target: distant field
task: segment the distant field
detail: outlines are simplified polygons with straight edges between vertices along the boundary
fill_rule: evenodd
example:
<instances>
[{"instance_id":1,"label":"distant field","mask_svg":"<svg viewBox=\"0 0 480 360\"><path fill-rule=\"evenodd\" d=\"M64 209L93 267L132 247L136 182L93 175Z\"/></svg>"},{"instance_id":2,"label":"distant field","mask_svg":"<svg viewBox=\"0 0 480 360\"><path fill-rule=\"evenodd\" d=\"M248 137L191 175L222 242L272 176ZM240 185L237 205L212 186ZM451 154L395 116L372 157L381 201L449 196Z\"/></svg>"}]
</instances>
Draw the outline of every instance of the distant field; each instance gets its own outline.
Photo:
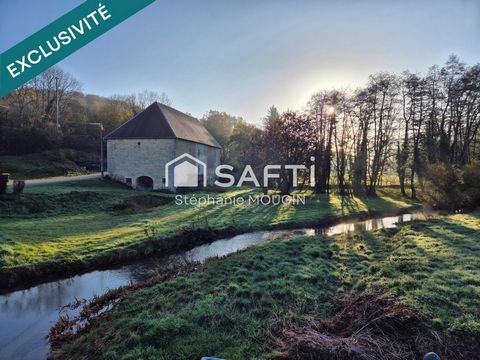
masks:
<instances>
[{"instance_id":1,"label":"distant field","mask_svg":"<svg viewBox=\"0 0 480 360\"><path fill-rule=\"evenodd\" d=\"M302 324L309 319L327 318L335 312L331 301L335 296L347 293L364 294L372 290L396 296L401 305L420 318L413 323L394 315L386 316L386 325L401 324L400 331L406 334L407 340L397 340L402 346L409 341L425 351L401 359L421 358L426 351L438 351L444 359L477 358L470 355L463 357L461 353L477 354L480 323L480 213L473 213L414 223L395 229L355 233L327 238L322 236L279 239L261 244L224 259L214 260L202 271L132 293L81 337L65 346L57 358L66 359L100 358L117 359L198 359L206 355L229 359L268 359L277 348L271 336L280 336L285 325ZM332 332L328 335L337 340L336 350L345 355L344 337ZM454 357L443 356L447 344L444 338L455 339ZM427 346L417 339L415 332L422 325L421 334L431 340ZM383 309L377 309L377 313L366 319L375 324L382 324L379 315ZM361 338L361 329L351 337ZM355 345L349 351L356 352Z\"/></svg>"},{"instance_id":2,"label":"distant field","mask_svg":"<svg viewBox=\"0 0 480 360\"><path fill-rule=\"evenodd\" d=\"M108 209L126 199L144 194L110 182L97 180L66 184L28 188L18 200L0 201L0 275L9 280L26 270L36 271L36 275L56 269L67 268L81 264L88 264L103 256L104 261L130 255L132 251L151 252L152 247L141 248L146 239L146 226L153 223L156 239L164 239L163 247L172 248L177 244L167 241L187 229L210 228L216 230L230 228L244 231L279 227L311 225L327 219L370 212L380 213L391 212L419 205L402 197L396 188L381 189L377 198L340 197L336 195L316 195L309 193L305 205L288 204L277 206L247 205L211 205L200 206L168 204L147 210L142 209L131 211L113 213ZM240 188L229 192L210 194L224 197L247 196L253 193L251 189ZM157 197L173 196L152 193Z\"/></svg>"}]
</instances>

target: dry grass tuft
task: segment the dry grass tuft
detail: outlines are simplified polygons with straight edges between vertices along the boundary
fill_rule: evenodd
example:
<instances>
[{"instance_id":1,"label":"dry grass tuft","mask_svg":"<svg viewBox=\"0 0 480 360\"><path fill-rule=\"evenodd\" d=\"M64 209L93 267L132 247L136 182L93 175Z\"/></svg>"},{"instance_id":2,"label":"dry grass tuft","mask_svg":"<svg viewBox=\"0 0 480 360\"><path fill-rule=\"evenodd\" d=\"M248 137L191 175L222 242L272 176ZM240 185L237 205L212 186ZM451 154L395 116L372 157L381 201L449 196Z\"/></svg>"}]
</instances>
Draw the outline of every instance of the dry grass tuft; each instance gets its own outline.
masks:
<instances>
[{"instance_id":1,"label":"dry grass tuft","mask_svg":"<svg viewBox=\"0 0 480 360\"><path fill-rule=\"evenodd\" d=\"M338 297L334 299L335 315L325 319L308 319L300 325L284 324L281 336L273 338L278 351L275 355L275 359L356 360L376 360L393 359L404 360L421 358L422 354L432 350L445 356L449 359L461 358L461 352L458 344L454 344L452 339L442 339L426 327L423 315L410 309L401 304L394 296L378 293L370 293Z\"/></svg>"}]
</instances>

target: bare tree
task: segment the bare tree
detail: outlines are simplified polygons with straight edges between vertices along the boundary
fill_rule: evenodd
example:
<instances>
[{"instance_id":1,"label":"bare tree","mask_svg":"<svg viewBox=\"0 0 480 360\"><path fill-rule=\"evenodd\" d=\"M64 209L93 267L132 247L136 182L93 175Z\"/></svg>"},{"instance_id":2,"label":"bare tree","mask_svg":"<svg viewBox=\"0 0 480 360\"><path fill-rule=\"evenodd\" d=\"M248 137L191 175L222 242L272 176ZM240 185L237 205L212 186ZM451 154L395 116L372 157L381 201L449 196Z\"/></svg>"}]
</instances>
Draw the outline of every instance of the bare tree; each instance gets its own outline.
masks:
<instances>
[{"instance_id":1,"label":"bare tree","mask_svg":"<svg viewBox=\"0 0 480 360\"><path fill-rule=\"evenodd\" d=\"M323 91L313 95L308 105L308 111L309 115L312 119L314 132L311 141L311 145L315 159L315 190L319 193L325 193L329 191L330 185L332 155L333 153L332 148L334 141L334 136L336 124L337 108L342 102L345 96L342 92L334 90L335 91Z\"/></svg>"},{"instance_id":2,"label":"bare tree","mask_svg":"<svg viewBox=\"0 0 480 360\"><path fill-rule=\"evenodd\" d=\"M158 102L162 104L170 106L171 105L171 101L168 96L165 92L159 93L155 91L145 90L136 94L136 105L140 108L138 109L143 110L147 107L154 102Z\"/></svg>"},{"instance_id":3,"label":"bare tree","mask_svg":"<svg viewBox=\"0 0 480 360\"><path fill-rule=\"evenodd\" d=\"M381 73L376 75L370 76L369 81L365 89L357 91L355 99L356 108L355 112L359 129L358 143L356 147L356 157L353 172L353 180L354 191L361 192L362 184L367 195L375 195L387 163L391 153L392 140L397 118L398 84L397 78L393 75L385 73Z\"/></svg>"},{"instance_id":4,"label":"bare tree","mask_svg":"<svg viewBox=\"0 0 480 360\"><path fill-rule=\"evenodd\" d=\"M351 103L344 92L341 99L336 106L336 125L334 129L335 157L334 165L336 170L336 174L338 185L339 194L346 195L350 193L350 179L347 178L351 171L352 158L354 151L356 130L355 132L355 124L351 115Z\"/></svg>"},{"instance_id":5,"label":"bare tree","mask_svg":"<svg viewBox=\"0 0 480 360\"><path fill-rule=\"evenodd\" d=\"M304 164L308 163L311 149L311 142L314 132L311 119L307 116L298 114L294 112L286 112L281 117L270 122L265 129L265 133L263 139L263 146L265 153L266 163L272 165L291 165ZM280 189L283 194L287 194L291 192L293 184L293 174L292 170L283 168L280 171L280 178L277 184L277 188Z\"/></svg>"}]
</instances>

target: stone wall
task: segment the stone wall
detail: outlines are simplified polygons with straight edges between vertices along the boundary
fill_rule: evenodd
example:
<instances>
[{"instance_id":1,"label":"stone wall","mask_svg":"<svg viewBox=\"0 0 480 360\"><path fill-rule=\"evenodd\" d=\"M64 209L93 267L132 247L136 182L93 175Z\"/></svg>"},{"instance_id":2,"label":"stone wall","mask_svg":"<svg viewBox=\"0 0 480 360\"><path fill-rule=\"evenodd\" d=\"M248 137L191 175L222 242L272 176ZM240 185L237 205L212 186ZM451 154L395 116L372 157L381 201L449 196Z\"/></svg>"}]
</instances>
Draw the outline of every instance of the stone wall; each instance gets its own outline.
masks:
<instances>
[{"instance_id":1,"label":"stone wall","mask_svg":"<svg viewBox=\"0 0 480 360\"><path fill-rule=\"evenodd\" d=\"M137 187L137 179L141 176L147 176L153 179L154 189L158 189L163 188L164 168L166 163L174 157L175 139L113 139L107 141L107 167L109 175L116 180L127 183L132 182L128 184L135 188Z\"/></svg>"},{"instance_id":2,"label":"stone wall","mask_svg":"<svg viewBox=\"0 0 480 360\"><path fill-rule=\"evenodd\" d=\"M129 184L134 188L137 188L139 176L149 176L153 181L153 189L165 189L165 164L186 152L207 164L207 184L212 186L215 179L215 167L220 164L220 157L221 153L220 149L201 144L175 139L112 139L107 141L107 169L110 176L116 180ZM172 165L169 170L169 178L173 179L173 167ZM173 180L169 182L170 184L169 189L174 191Z\"/></svg>"}]
</instances>

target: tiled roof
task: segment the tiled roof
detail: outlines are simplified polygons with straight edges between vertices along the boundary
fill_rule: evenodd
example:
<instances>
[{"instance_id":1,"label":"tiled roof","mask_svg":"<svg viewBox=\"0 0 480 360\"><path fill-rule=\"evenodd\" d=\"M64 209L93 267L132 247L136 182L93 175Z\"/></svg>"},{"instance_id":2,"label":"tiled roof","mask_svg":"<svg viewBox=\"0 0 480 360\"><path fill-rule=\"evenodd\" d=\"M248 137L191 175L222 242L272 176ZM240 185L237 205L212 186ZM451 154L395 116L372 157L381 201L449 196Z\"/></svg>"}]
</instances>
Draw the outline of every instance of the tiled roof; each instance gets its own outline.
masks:
<instances>
[{"instance_id":1,"label":"tiled roof","mask_svg":"<svg viewBox=\"0 0 480 360\"><path fill-rule=\"evenodd\" d=\"M175 138L194 142L207 145L214 147L221 148L220 144L216 140L200 122L198 119L172 108L166 105L155 102L125 123L105 136L106 139L175 139Z\"/></svg>"}]
</instances>

